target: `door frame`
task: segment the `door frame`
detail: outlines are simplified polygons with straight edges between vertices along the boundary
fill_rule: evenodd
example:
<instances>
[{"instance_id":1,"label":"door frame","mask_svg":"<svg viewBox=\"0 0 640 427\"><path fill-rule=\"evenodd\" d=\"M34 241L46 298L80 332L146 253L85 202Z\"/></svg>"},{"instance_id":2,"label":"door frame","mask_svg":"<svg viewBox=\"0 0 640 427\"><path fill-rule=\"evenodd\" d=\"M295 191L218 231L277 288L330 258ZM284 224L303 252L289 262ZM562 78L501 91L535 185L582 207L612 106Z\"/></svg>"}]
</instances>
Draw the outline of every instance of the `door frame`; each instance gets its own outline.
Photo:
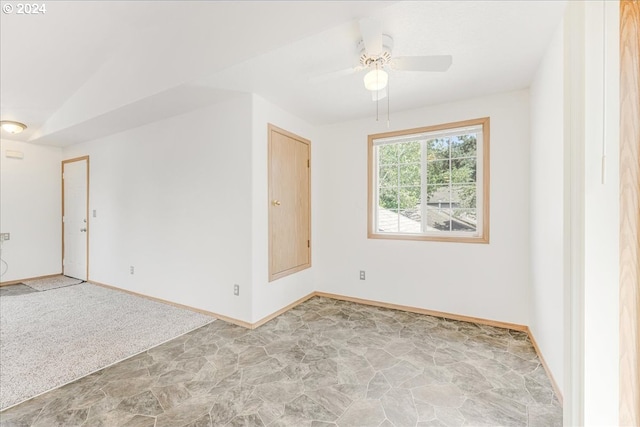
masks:
<instances>
[{"instance_id":1,"label":"door frame","mask_svg":"<svg viewBox=\"0 0 640 427\"><path fill-rule=\"evenodd\" d=\"M267 167L268 179L268 199L267 203L268 221L268 281L270 282L308 268L312 267L312 250L311 246L312 238L312 209L311 186L311 141L276 126L268 122L268 163ZM272 194L273 187L272 182L271 168L272 162L272 133L275 132L286 136L306 145L308 149L308 187L307 191L309 200L308 225L308 234L309 238L308 243L308 263L300 265L290 269L279 272L273 272L272 262L273 252L271 208Z\"/></svg>"},{"instance_id":2,"label":"door frame","mask_svg":"<svg viewBox=\"0 0 640 427\"><path fill-rule=\"evenodd\" d=\"M89 156L87 155L64 160L61 162L61 185L62 189L61 194L62 199L61 202L61 221L62 225L61 230L61 245L62 249L61 270L64 276L65 238L65 224L64 220L65 212L65 190L64 175L65 165L67 164L86 160L86 199L85 216L87 220L86 227L87 229L85 239L86 267L86 271L85 273L87 282L89 279L89 237L90 229L89 206L89 190L90 178L89 180L90 165Z\"/></svg>"}]
</instances>

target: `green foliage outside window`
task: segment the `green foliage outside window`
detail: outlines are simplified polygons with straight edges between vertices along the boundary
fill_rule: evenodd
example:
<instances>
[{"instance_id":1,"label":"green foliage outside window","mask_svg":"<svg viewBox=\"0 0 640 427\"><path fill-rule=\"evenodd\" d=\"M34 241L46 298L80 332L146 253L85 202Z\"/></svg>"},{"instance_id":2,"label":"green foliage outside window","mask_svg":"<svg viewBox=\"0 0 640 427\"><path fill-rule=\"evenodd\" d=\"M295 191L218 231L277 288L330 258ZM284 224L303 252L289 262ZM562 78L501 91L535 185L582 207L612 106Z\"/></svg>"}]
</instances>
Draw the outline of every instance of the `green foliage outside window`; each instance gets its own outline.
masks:
<instances>
[{"instance_id":1,"label":"green foliage outside window","mask_svg":"<svg viewBox=\"0 0 640 427\"><path fill-rule=\"evenodd\" d=\"M433 200L434 195L447 195L444 203L455 202L458 208L476 208L476 152L477 146L475 134L426 140L426 192L429 204L439 200ZM422 141L413 141L394 144L382 145L378 147L379 183L379 206L392 210L413 210L421 204L422 168ZM449 193L454 193L450 200Z\"/></svg>"}]
</instances>

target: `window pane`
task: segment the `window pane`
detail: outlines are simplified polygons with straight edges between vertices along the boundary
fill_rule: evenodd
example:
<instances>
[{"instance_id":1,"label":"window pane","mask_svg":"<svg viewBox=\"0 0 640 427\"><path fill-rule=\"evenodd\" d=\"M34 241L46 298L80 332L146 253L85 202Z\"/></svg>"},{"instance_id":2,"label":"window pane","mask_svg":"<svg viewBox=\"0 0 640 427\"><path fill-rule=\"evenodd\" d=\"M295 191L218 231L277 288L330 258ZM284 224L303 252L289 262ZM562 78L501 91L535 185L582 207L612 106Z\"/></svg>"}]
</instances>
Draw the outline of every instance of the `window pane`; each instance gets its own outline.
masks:
<instances>
[{"instance_id":1,"label":"window pane","mask_svg":"<svg viewBox=\"0 0 640 427\"><path fill-rule=\"evenodd\" d=\"M399 222L399 231L403 233L421 233L421 213L419 208L416 209L400 211Z\"/></svg>"},{"instance_id":2,"label":"window pane","mask_svg":"<svg viewBox=\"0 0 640 427\"><path fill-rule=\"evenodd\" d=\"M477 223L477 211L474 209L454 209L452 214L453 222L453 231L475 232Z\"/></svg>"},{"instance_id":3,"label":"window pane","mask_svg":"<svg viewBox=\"0 0 640 427\"><path fill-rule=\"evenodd\" d=\"M397 210L393 210L381 208L379 208L377 214L378 222L377 226L377 230L381 232L398 232L398 220L399 218Z\"/></svg>"},{"instance_id":4,"label":"window pane","mask_svg":"<svg viewBox=\"0 0 640 427\"><path fill-rule=\"evenodd\" d=\"M427 164L427 184L448 184L450 181L450 172L449 168L450 160L437 160L435 161L429 161Z\"/></svg>"},{"instance_id":5,"label":"window pane","mask_svg":"<svg viewBox=\"0 0 640 427\"><path fill-rule=\"evenodd\" d=\"M398 168L395 164L391 166L381 166L379 170L379 187L397 187L398 183Z\"/></svg>"},{"instance_id":6,"label":"window pane","mask_svg":"<svg viewBox=\"0 0 640 427\"><path fill-rule=\"evenodd\" d=\"M477 142L475 134L468 134L470 135L465 135L454 137L450 139L451 147L451 158L466 157L476 157L476 152Z\"/></svg>"},{"instance_id":7,"label":"window pane","mask_svg":"<svg viewBox=\"0 0 640 427\"><path fill-rule=\"evenodd\" d=\"M398 209L398 192L397 188L381 188L379 191L379 207L390 209Z\"/></svg>"},{"instance_id":8,"label":"window pane","mask_svg":"<svg viewBox=\"0 0 640 427\"><path fill-rule=\"evenodd\" d=\"M418 141L400 144L398 145L399 155L399 163L417 163L421 162L421 143Z\"/></svg>"},{"instance_id":9,"label":"window pane","mask_svg":"<svg viewBox=\"0 0 640 427\"><path fill-rule=\"evenodd\" d=\"M402 187L398 188L399 204L399 209L415 209L419 208L421 201L421 190L419 186L415 187Z\"/></svg>"},{"instance_id":10,"label":"window pane","mask_svg":"<svg viewBox=\"0 0 640 427\"><path fill-rule=\"evenodd\" d=\"M427 160L448 159L449 157L449 138L438 138L438 139L427 140Z\"/></svg>"},{"instance_id":11,"label":"window pane","mask_svg":"<svg viewBox=\"0 0 640 427\"><path fill-rule=\"evenodd\" d=\"M393 164L397 163L398 159L398 144L388 144L390 145L385 145L378 147L378 159L380 165L389 164Z\"/></svg>"},{"instance_id":12,"label":"window pane","mask_svg":"<svg viewBox=\"0 0 640 427\"><path fill-rule=\"evenodd\" d=\"M451 182L455 184L462 183L475 183L476 179L476 158L459 158L451 160Z\"/></svg>"},{"instance_id":13,"label":"window pane","mask_svg":"<svg viewBox=\"0 0 640 427\"><path fill-rule=\"evenodd\" d=\"M400 186L419 186L421 183L421 170L419 162L418 164L399 165L400 179Z\"/></svg>"},{"instance_id":14,"label":"window pane","mask_svg":"<svg viewBox=\"0 0 640 427\"><path fill-rule=\"evenodd\" d=\"M429 206L444 207L449 208L450 198L451 198L449 185L427 185L427 194L428 198L427 202Z\"/></svg>"},{"instance_id":15,"label":"window pane","mask_svg":"<svg viewBox=\"0 0 640 427\"><path fill-rule=\"evenodd\" d=\"M427 231L450 231L450 218L451 214L450 187L447 185L427 185L427 193L428 197L427 204L426 221Z\"/></svg>"},{"instance_id":16,"label":"window pane","mask_svg":"<svg viewBox=\"0 0 640 427\"><path fill-rule=\"evenodd\" d=\"M442 205L439 208L438 204L433 205L429 204L426 211L426 221L427 231L450 231L451 215L450 217L451 211L447 205Z\"/></svg>"},{"instance_id":17,"label":"window pane","mask_svg":"<svg viewBox=\"0 0 640 427\"><path fill-rule=\"evenodd\" d=\"M459 186L453 186L451 190L451 198L452 206L458 208L476 208L476 185L461 185Z\"/></svg>"}]
</instances>

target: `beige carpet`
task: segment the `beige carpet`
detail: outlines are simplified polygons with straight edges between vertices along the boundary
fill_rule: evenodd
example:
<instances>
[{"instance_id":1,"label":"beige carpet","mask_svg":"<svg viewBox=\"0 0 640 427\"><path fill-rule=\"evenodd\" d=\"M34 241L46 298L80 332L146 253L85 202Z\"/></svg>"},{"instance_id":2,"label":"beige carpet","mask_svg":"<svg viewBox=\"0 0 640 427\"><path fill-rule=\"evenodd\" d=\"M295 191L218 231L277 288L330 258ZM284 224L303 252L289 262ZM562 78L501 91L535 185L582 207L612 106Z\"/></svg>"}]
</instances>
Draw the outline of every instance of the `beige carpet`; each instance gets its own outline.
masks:
<instances>
[{"instance_id":1,"label":"beige carpet","mask_svg":"<svg viewBox=\"0 0 640 427\"><path fill-rule=\"evenodd\" d=\"M84 283L51 290L0 298L0 396L0 409L4 409L47 391L65 384L188 332L213 321L212 317L117 291Z\"/></svg>"}]
</instances>

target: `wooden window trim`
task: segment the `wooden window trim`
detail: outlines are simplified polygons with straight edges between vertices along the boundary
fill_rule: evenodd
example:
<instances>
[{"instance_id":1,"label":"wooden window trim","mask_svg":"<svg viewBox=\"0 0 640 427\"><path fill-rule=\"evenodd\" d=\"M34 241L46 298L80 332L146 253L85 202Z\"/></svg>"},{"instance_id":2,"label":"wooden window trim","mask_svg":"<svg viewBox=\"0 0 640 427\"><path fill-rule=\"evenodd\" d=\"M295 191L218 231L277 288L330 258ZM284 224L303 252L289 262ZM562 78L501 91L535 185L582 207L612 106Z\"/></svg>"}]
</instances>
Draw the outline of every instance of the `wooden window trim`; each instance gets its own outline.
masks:
<instances>
[{"instance_id":1,"label":"wooden window trim","mask_svg":"<svg viewBox=\"0 0 640 427\"><path fill-rule=\"evenodd\" d=\"M472 243L489 243L490 229L490 117L480 118L416 128L369 135L368 140L368 225L368 238L373 239L403 240ZM482 233L478 236L470 237L455 235L434 235L391 233L379 233L375 231L375 215L376 205L374 176L374 140L420 133L430 132L474 125L483 125L483 147L482 160L483 164L482 179L482 189L483 193L482 202Z\"/></svg>"}]
</instances>

